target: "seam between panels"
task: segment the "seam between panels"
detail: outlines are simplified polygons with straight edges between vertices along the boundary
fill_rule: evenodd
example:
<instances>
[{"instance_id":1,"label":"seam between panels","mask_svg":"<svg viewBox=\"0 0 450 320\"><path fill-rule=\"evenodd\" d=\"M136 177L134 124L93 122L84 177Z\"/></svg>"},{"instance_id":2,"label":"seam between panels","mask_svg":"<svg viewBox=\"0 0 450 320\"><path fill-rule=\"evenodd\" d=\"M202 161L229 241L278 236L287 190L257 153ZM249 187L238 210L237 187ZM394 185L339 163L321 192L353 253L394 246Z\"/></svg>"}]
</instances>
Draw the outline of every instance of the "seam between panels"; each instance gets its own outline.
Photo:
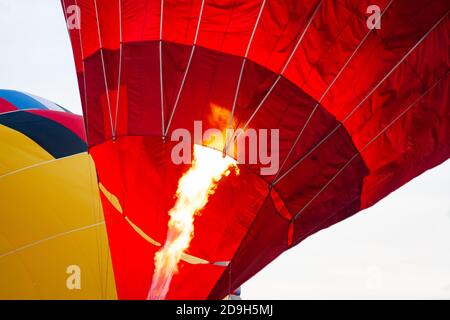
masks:
<instances>
[{"instance_id":1,"label":"seam between panels","mask_svg":"<svg viewBox=\"0 0 450 320\"><path fill-rule=\"evenodd\" d=\"M247 59L250 61L261 68L265 69L272 73L276 76L281 74L279 74L275 73L271 70L265 67L250 59ZM286 81L293 84L299 91L300 92L305 93L298 86L287 78L286 78L282 75L280 76ZM99 143L88 146L90 148L113 139L105 139L105 140ZM159 41L157 40L151 40L147 41L138 41L137 43L145 42L150 43L156 43ZM342 124L343 123L339 123L337 127L332 130L329 135L333 134ZM117 135L116 138L128 136L143 136L141 135L131 135L127 134L125 135ZM214 50L213 50L203 46L199 46L197 47L216 52L218 51ZM170 41L166 41L164 42L172 43L176 45L184 45L179 43ZM351 116L351 114L356 110L352 110L351 113L346 116L345 120ZM160 135L154 134L143 135L145 136L154 136L156 137ZM106 49L108 50L115 51L119 51L119 49ZM86 123L88 126L88 117L86 114ZM137 42L128 42L131 44ZM327 137L322 140L327 140L328 136ZM235 57L239 58L243 57L237 56ZM83 72L83 78L85 73L86 72ZM298 164L294 164L295 167ZM98 51L97 49L97 51L92 54L94 54ZM85 59L84 61L83 59L83 65L84 63ZM87 131L86 129L86 135L87 133L88 129ZM305 159L301 160L300 161L300 162L304 160ZM318 142L322 143L323 141ZM85 90L86 92L86 87Z\"/></svg>"},{"instance_id":2,"label":"seam between panels","mask_svg":"<svg viewBox=\"0 0 450 320\"><path fill-rule=\"evenodd\" d=\"M242 130L245 130L254 117L263 105L276 86L283 76L284 73L291 61L297 50L304 38L317 13L321 7L322 2L320 0L316 6L308 20L304 29L300 34L300 36L297 41L291 53L288 58L285 62L283 67L269 89L264 96L260 101L250 117L245 123ZM297 87L302 91L297 85ZM288 78L283 77L286 79Z\"/></svg>"},{"instance_id":3,"label":"seam between panels","mask_svg":"<svg viewBox=\"0 0 450 320\"><path fill-rule=\"evenodd\" d=\"M402 63L403 63L411 70L415 77L417 77L421 84L422 85L424 84L423 80L418 74L416 70L410 63L406 58ZM386 46L386 43L384 38L379 35L379 33L375 32L375 33L380 40L381 44L382 44L384 49L390 52L396 56L400 56L399 55L395 53L392 49ZM438 26L437 25L434 29L437 29ZM430 33L430 34L436 31L434 30ZM447 13L444 17L448 14L448 10ZM413 52L415 51L414 49Z\"/></svg>"},{"instance_id":4,"label":"seam between panels","mask_svg":"<svg viewBox=\"0 0 450 320\"><path fill-rule=\"evenodd\" d=\"M174 104L172 107L168 121L167 126L163 131L163 136L164 140L168 132L172 122L177 107L183 91L184 85L186 81L190 68L197 44L198 36L200 31L201 21L203 16L203 12L205 1L206 0L202 0L201 7L200 6L199 16L194 37L192 46L190 46L191 49L186 68L183 74L182 80L175 99ZM161 43L163 41L161 37ZM163 42L168 42L167 40ZM184 45L186 44L181 44Z\"/></svg>"},{"instance_id":5,"label":"seam between panels","mask_svg":"<svg viewBox=\"0 0 450 320\"><path fill-rule=\"evenodd\" d=\"M161 0L160 5L160 17L159 40L159 69L160 91L161 114L161 130L163 142L165 139L165 126L164 93L163 70L163 55L162 51L163 41L163 27L164 5L164 0Z\"/></svg>"},{"instance_id":6,"label":"seam between panels","mask_svg":"<svg viewBox=\"0 0 450 320\"><path fill-rule=\"evenodd\" d=\"M283 195L274 187L270 187L270 182L269 185L270 188L269 195L272 199L271 191L272 193L272 189L275 192L282 202L283 205L291 216L292 216L292 213L290 209L289 209L287 205L287 201L285 200ZM282 218L286 221L292 222L292 220L287 218L279 212L279 210L274 206L277 212L278 216ZM273 203L273 198L272 201Z\"/></svg>"},{"instance_id":7,"label":"seam between panels","mask_svg":"<svg viewBox=\"0 0 450 320\"><path fill-rule=\"evenodd\" d=\"M236 86L235 95L234 93L233 99L230 118L227 125L227 129L231 129L233 122L234 115L238 97L240 92L241 82L249 52L261 18L264 8L265 8L266 0L262 0L261 4L252 32L250 36L242 62L238 79ZM225 143L224 147L223 154L227 154L228 150L228 130L227 130L225 139Z\"/></svg>"},{"instance_id":8,"label":"seam between panels","mask_svg":"<svg viewBox=\"0 0 450 320\"><path fill-rule=\"evenodd\" d=\"M86 113L85 122L83 118L83 126L85 130L86 140L86 154L89 154L88 140L89 136L88 131L89 124L88 117L87 87L85 62L84 58L82 36L80 27L78 31L80 49L80 53L81 63L83 68L82 72L83 82L83 91L84 105ZM98 230L96 228L96 238L97 252L99 255L98 259L98 263L99 273L101 274L102 269L101 265L102 249L101 250L102 244L99 240ZM93 194L92 181L92 170L90 161L87 156L87 160L89 168L89 177L91 184L91 195ZM94 217L94 221L96 220L95 213L94 202L95 202L92 198L92 216ZM100 285L101 293L103 298L105 297L103 294L104 290L102 281L100 278ZM64 0L62 0L64 12L67 21L66 12L66 8ZM69 38L71 42L72 40L69 30L68 31ZM77 0L74 0L75 5L78 7ZM80 95L80 101L82 98Z\"/></svg>"},{"instance_id":9,"label":"seam between panels","mask_svg":"<svg viewBox=\"0 0 450 320\"><path fill-rule=\"evenodd\" d=\"M226 39L229 33L229 29L231 24L233 20L233 17L236 11L237 5L237 0L233 0L233 6L225 28L225 32L223 34L220 45L220 49L217 51L221 57L225 55L225 54L222 49ZM214 66L214 70L212 74L211 80L209 84L208 93L205 97L205 103L202 110L202 118L201 116L202 121L203 121L207 108L206 104L209 100L210 94L211 96L212 87L217 75L217 65L218 67L220 61L216 60Z\"/></svg>"},{"instance_id":10,"label":"seam between panels","mask_svg":"<svg viewBox=\"0 0 450 320\"><path fill-rule=\"evenodd\" d=\"M430 92L442 81L447 77L450 72L446 72L448 73L443 77L437 81L424 92L420 97L406 108L399 117L398 117L394 119L399 119L415 106L417 104ZM298 241L295 242L295 246L296 245L317 231L321 226L325 224L325 222L335 217L340 211L338 209L335 213L328 217L326 221L321 222L315 225L313 229L304 236ZM357 196L350 200L350 204L351 203L361 197L361 194ZM388 126L382 130L383 132L387 131L387 129L391 126ZM366 190L371 190L375 189L375 185L371 188ZM366 177L371 174L370 173L370 169L368 168L369 169L369 173ZM363 157L360 158L364 161ZM363 149L360 154L364 151ZM393 124L395 121L391 123ZM368 208L371 206L367 207Z\"/></svg>"},{"instance_id":11,"label":"seam between panels","mask_svg":"<svg viewBox=\"0 0 450 320\"><path fill-rule=\"evenodd\" d=\"M146 1L145 4L145 14L144 21L148 21L149 19L148 20L149 12L150 12L149 7L150 1ZM145 28L142 28L141 31L140 35L140 39L143 39L144 35ZM158 39L153 39L156 40L160 40Z\"/></svg>"},{"instance_id":12,"label":"seam between panels","mask_svg":"<svg viewBox=\"0 0 450 320\"><path fill-rule=\"evenodd\" d=\"M288 19L286 23L284 24L279 36L274 43L271 49L267 51L268 53L266 61L263 63L266 65L261 64L264 68L270 70L267 66L268 65L276 46L278 45L284 34L286 30L288 25L292 20ZM312 10L313 14L316 7L321 5L323 0L317 0L313 6L312 5ZM308 23L307 21L312 17L308 17L306 23L307 25ZM279 74L279 72L274 72L275 74Z\"/></svg>"},{"instance_id":13,"label":"seam between panels","mask_svg":"<svg viewBox=\"0 0 450 320\"><path fill-rule=\"evenodd\" d=\"M450 72L448 72L445 76L441 78L437 81L431 86L418 98L412 103L398 116L391 121L391 123L384 128L367 144L357 153L360 157L363 162L368 170L368 174L364 178L368 176L370 174L370 170L364 160L362 154L367 147L380 136L389 129L391 125L401 118L406 114L426 96L430 92L442 81L447 77ZM316 224L311 231L306 234L297 240L295 238L292 247L298 244L305 239L319 230L321 226L322 226L331 219L335 217L342 210L336 210L332 215L327 217L327 219ZM291 221L291 223L294 223L296 219L305 208L317 198L316 196L296 214ZM347 205L340 209L348 208L348 204L352 203L356 200L361 197L361 193L349 201ZM352 162L355 157L352 157L344 167L344 169ZM334 179L339 174L336 174L330 181L334 180ZM327 183L325 187L326 188L330 183ZM364 185L364 180L363 178L362 182ZM360 211L361 209L361 202L360 204ZM352 214L358 213L357 211ZM340 170L341 173L343 170Z\"/></svg>"},{"instance_id":14,"label":"seam between panels","mask_svg":"<svg viewBox=\"0 0 450 320\"><path fill-rule=\"evenodd\" d=\"M117 86L116 105L114 123L112 141L116 140L118 120L119 113L120 95L120 91L122 71L123 46L122 18L122 1L118 0L119 30L119 58L118 73ZM108 283L109 263L110 251L108 233L105 227L106 239L108 245L108 249L105 255L106 263L105 286L105 291L104 296L106 299L108 292ZM100 202L100 212L104 214L102 209L102 205ZM98 188L98 184L96 187Z\"/></svg>"},{"instance_id":15,"label":"seam between panels","mask_svg":"<svg viewBox=\"0 0 450 320\"><path fill-rule=\"evenodd\" d=\"M229 259L229 263L228 265L223 271L221 275L218 280L212 288L208 294L207 300L210 296L217 286L217 284L228 274L230 282L231 280L231 273L229 269L230 269L235 259L237 254L240 250L243 245L246 241L249 236L250 232L249 232L253 227L263 208L266 202L270 196L270 191L268 191L262 202L261 206L260 206L255 215L255 216L247 229L247 231L243 237L231 259ZM229 286L228 291L231 291L231 288ZM232 292L228 292L229 295Z\"/></svg>"},{"instance_id":16,"label":"seam between panels","mask_svg":"<svg viewBox=\"0 0 450 320\"><path fill-rule=\"evenodd\" d=\"M4 178L26 170L38 167L52 163L58 161L77 156L82 154L86 154L87 156L88 152L86 151L66 156L58 158L54 158L46 161L39 162L29 166L21 168L18 169L10 172L8 172L0 176L0 180Z\"/></svg>"},{"instance_id":17,"label":"seam between panels","mask_svg":"<svg viewBox=\"0 0 450 320\"><path fill-rule=\"evenodd\" d=\"M32 109L18 109L5 112L4 112L0 114L0 118L4 115L15 113L23 112L34 111L50 111L52 110L44 109L30 108Z\"/></svg>"},{"instance_id":18,"label":"seam between panels","mask_svg":"<svg viewBox=\"0 0 450 320\"><path fill-rule=\"evenodd\" d=\"M82 37L81 28L79 28L78 31L80 49L80 53L81 63L83 68L82 72L83 82L83 95L84 97L81 97L81 91L80 94L80 99L83 105L83 103L82 98L84 98L84 108L86 113L84 117L82 118L85 118L84 125L86 137L86 143L88 146L89 132L89 118L88 113L89 115L88 105L87 88L86 73L85 60L86 58L83 51L83 44ZM73 0L75 1L75 5L78 6L78 4L77 0ZM69 32L69 36L70 38L70 34ZM64 1L66 0L61 0Z\"/></svg>"},{"instance_id":19,"label":"seam between panels","mask_svg":"<svg viewBox=\"0 0 450 320\"><path fill-rule=\"evenodd\" d=\"M421 86L421 88L425 87L426 82L421 78L416 70L411 64L409 61L405 60L404 62L407 67L409 68L412 73L418 80Z\"/></svg>"},{"instance_id":20,"label":"seam between panels","mask_svg":"<svg viewBox=\"0 0 450 320\"><path fill-rule=\"evenodd\" d=\"M330 44L323 52L315 63L313 63L308 72L305 78L302 83L297 86L301 88L308 82L308 81L312 71L316 69L317 65L322 61L329 51L330 49L334 47L336 43L343 33L346 28L347 28L354 17L351 13L349 13L349 17L341 28L336 36Z\"/></svg>"},{"instance_id":21,"label":"seam between panels","mask_svg":"<svg viewBox=\"0 0 450 320\"><path fill-rule=\"evenodd\" d=\"M336 210L333 214L328 217L327 218L327 219L316 224L315 225L312 230L297 240L294 239L293 243L291 247L293 247L297 245L304 240L316 232L320 230L320 228L324 225L331 219L337 216L341 210ZM354 201L361 197L361 194L360 194L350 200L349 204L353 203ZM347 204L344 208L348 208ZM294 220L291 222L293 223L296 221ZM355 214L358 212L354 213Z\"/></svg>"},{"instance_id":22,"label":"seam between panels","mask_svg":"<svg viewBox=\"0 0 450 320\"><path fill-rule=\"evenodd\" d=\"M243 126L243 131L245 131L249 124L268 98L277 85L281 79L285 79L292 83L292 82L283 76L284 73L290 63L308 30L314 19L317 13L321 7L322 1L318 1L304 27L292 51L282 67L281 71L275 72L260 64L256 62L251 59L248 59L253 63L274 74L275 79L270 87L258 104L253 112L250 116L245 122ZM238 136L239 135L233 134L230 143L234 143ZM294 86L298 88L299 91L304 92L298 86L293 83ZM245 56L243 59L246 60ZM226 142L228 143L228 138ZM226 152L228 150L223 150Z\"/></svg>"},{"instance_id":23,"label":"seam between panels","mask_svg":"<svg viewBox=\"0 0 450 320\"><path fill-rule=\"evenodd\" d=\"M319 107L321 107L326 110L322 104L321 106L322 101L327 95L329 91L334 85L348 66L356 54L363 45L368 38L372 32L370 29L364 36L356 47L339 70L333 79L317 101L306 121L296 138L284 160L281 166L277 175L273 180L273 185L278 181L278 177L287 161L291 155L295 147L300 140L300 139L312 118ZM383 16L390 6L394 0L391 0L386 7L381 16ZM302 86L307 83L307 78L302 85ZM344 27L342 31L346 28ZM337 40L339 36L335 39Z\"/></svg>"},{"instance_id":24,"label":"seam between panels","mask_svg":"<svg viewBox=\"0 0 450 320\"><path fill-rule=\"evenodd\" d=\"M370 140L349 159L345 165L340 168L337 172L319 191L303 208L294 215L293 220L295 220L330 184L352 163L355 158L363 153L365 149L369 146L391 127L395 122L401 118L406 114L416 105L445 78L447 77L450 71L443 77L442 77L432 85L416 99L410 104L396 117Z\"/></svg>"},{"instance_id":25,"label":"seam between panels","mask_svg":"<svg viewBox=\"0 0 450 320\"><path fill-rule=\"evenodd\" d=\"M101 33L100 26L100 22L97 5L97 0L94 0L95 13L96 17L97 27L99 46L99 50L101 59L103 74L105 88L105 92L107 100L108 108L108 112L110 123L112 136L115 137L115 135L112 118L111 105L110 100L108 83L107 79L105 62L104 55L105 48L103 48Z\"/></svg>"},{"instance_id":26,"label":"seam between panels","mask_svg":"<svg viewBox=\"0 0 450 320\"><path fill-rule=\"evenodd\" d=\"M272 70L268 68L248 57L246 62L250 62L263 69L268 71L275 77L280 76L283 80L287 81L296 87L302 92L304 92L296 84L287 78L283 75ZM244 57L230 53L222 52L200 45L196 45L196 47L216 53L234 57L239 59L243 59ZM124 42L124 45L143 43L149 44L154 43L152 44L157 44L160 40L154 39L152 40L140 41L136 41ZM180 46L189 46L180 42L176 42L165 40L164 39L163 43L169 43ZM96 53L100 53L98 48L96 51L87 56L84 60L92 59ZM105 51L115 52L119 52L119 47L114 49L102 49Z\"/></svg>"},{"instance_id":27,"label":"seam between panels","mask_svg":"<svg viewBox=\"0 0 450 320\"><path fill-rule=\"evenodd\" d=\"M418 80L420 84L420 89L422 90L423 88L426 92L429 88L426 88L426 84L407 60L404 61L404 62L407 68L408 67ZM353 132L353 135L357 133L359 133L363 131L363 129L364 123L362 123L358 126L357 126ZM434 82L433 82L432 86L435 82L438 82L442 80L446 75L449 71L443 75L443 76ZM371 117L375 115L375 112L371 112ZM419 97L421 95L420 91L419 93Z\"/></svg>"},{"instance_id":28,"label":"seam between panels","mask_svg":"<svg viewBox=\"0 0 450 320\"><path fill-rule=\"evenodd\" d=\"M55 234L38 240L31 243L26 244L4 253L0 254L0 259L22 251L28 249L45 242L53 240L60 237L81 231L87 230L94 227L97 227L104 224L106 222L102 221L101 221L96 223L80 227L66 231Z\"/></svg>"},{"instance_id":29,"label":"seam between panels","mask_svg":"<svg viewBox=\"0 0 450 320\"><path fill-rule=\"evenodd\" d=\"M188 33L191 23L192 22L188 20L186 24L183 41L184 42L176 43L176 45L179 45L184 48L188 48L192 45L187 44L188 42ZM177 95L177 93L175 89L174 92L167 98L167 102L169 106L173 106ZM180 88L184 73L180 76L182 77L178 76L177 77L175 82L174 80L175 88ZM182 70L183 68L183 63L182 59L178 59L178 61L174 63L176 70ZM191 1L189 7L189 11L188 16L189 18L193 17L193 1ZM165 41L165 43L174 44L174 43L169 41Z\"/></svg>"},{"instance_id":30,"label":"seam between panels","mask_svg":"<svg viewBox=\"0 0 450 320\"><path fill-rule=\"evenodd\" d=\"M332 131L314 147L310 153L317 148L331 136L341 126L343 126L343 124L347 119L351 117L354 112L371 96L391 75L407 58L426 38L444 19L448 15L448 10L447 13L435 22L434 24L408 51L386 74L365 96L339 123ZM306 158L303 156L299 161L297 161L282 175L273 183L275 185Z\"/></svg>"},{"instance_id":31,"label":"seam between panels","mask_svg":"<svg viewBox=\"0 0 450 320\"><path fill-rule=\"evenodd\" d=\"M90 189L91 197L92 215L95 221L100 221L104 216L102 208L100 196L98 199L98 202L96 202L93 195L96 193L94 191L97 186L98 182L93 179L95 172L95 180L98 180L94 161L87 151L86 161L89 169L89 173ZM98 229L96 227L96 240L98 256L99 271L100 273L99 277L100 281L100 287L102 294L102 298L106 300L107 292L107 281L105 281L105 288L104 288L101 275L103 269L101 264L102 262L103 253L102 246L103 242L99 233ZM109 254L109 242L108 242L106 226L105 225L106 244L107 242L106 251L107 258ZM108 259L106 262L106 267L108 270ZM106 269L106 280L108 272ZM98 206L98 211L96 207L96 206ZM97 212L98 215L96 215L96 210Z\"/></svg>"},{"instance_id":32,"label":"seam between panels","mask_svg":"<svg viewBox=\"0 0 450 320\"><path fill-rule=\"evenodd\" d=\"M120 95L120 88L121 82L122 68L123 46L122 22L122 9L121 0L118 0L118 4L119 24L119 37L120 35L119 44L119 57L118 76L117 85L116 106L115 112L114 127L113 131L114 133L114 139L117 133L117 127L119 111Z\"/></svg>"},{"instance_id":33,"label":"seam between panels","mask_svg":"<svg viewBox=\"0 0 450 320\"><path fill-rule=\"evenodd\" d=\"M97 24L98 39L99 43L99 48L102 67L104 83L105 87L105 91L108 107L108 113L110 122L111 130L111 136L114 141L116 134L114 127L113 120L112 121L111 100L109 95L108 78L107 80L104 52L105 51L103 47L102 38L100 28L100 17L98 13L97 0L94 0L95 12L95 16ZM108 278L108 270L106 270L106 281ZM85 88L85 90L87 96L87 91ZM99 253L102 254L102 252ZM81 29L80 32L81 34ZM106 285L107 287L107 282Z\"/></svg>"}]
</instances>

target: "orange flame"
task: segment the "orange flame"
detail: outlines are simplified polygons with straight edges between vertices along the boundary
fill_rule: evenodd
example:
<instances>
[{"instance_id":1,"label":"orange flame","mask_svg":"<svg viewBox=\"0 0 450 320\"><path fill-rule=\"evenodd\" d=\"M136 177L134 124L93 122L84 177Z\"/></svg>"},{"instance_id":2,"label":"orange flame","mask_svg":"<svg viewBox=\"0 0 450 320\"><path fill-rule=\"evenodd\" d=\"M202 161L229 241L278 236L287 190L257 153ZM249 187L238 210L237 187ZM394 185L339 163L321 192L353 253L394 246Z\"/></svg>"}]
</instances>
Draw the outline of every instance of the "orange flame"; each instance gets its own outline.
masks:
<instances>
[{"instance_id":1,"label":"orange flame","mask_svg":"<svg viewBox=\"0 0 450 320\"><path fill-rule=\"evenodd\" d=\"M155 265L151 288L148 294L148 299L156 300L165 299L169 289L173 274L177 271L178 264L184 252L188 249L193 236L195 215L199 213L204 207L208 201L209 196L213 194L219 181L223 177L228 175L233 167L238 174L237 162L233 158L225 156L220 152L211 148L198 145L194 145L194 157L191 168L180 178L176 194L177 200L174 206L169 212L170 219L168 225L168 230L165 244L155 255L154 261Z\"/></svg>"}]
</instances>

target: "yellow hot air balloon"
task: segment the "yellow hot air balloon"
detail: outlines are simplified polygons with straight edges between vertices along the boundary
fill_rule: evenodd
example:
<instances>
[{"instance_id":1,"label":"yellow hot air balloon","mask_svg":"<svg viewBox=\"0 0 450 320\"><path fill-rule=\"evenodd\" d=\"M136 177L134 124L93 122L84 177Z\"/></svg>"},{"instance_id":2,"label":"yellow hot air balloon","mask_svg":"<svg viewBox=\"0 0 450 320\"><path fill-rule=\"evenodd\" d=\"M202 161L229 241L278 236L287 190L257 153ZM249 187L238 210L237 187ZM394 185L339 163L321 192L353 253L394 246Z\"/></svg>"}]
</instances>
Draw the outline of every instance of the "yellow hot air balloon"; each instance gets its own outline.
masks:
<instances>
[{"instance_id":1,"label":"yellow hot air balloon","mask_svg":"<svg viewBox=\"0 0 450 320\"><path fill-rule=\"evenodd\" d=\"M16 91L0 90L0 273L0 299L116 299L116 291L110 257L108 243L98 191L97 182L93 161L86 151L85 136L82 117L68 112L59 106L37 97Z\"/></svg>"}]
</instances>

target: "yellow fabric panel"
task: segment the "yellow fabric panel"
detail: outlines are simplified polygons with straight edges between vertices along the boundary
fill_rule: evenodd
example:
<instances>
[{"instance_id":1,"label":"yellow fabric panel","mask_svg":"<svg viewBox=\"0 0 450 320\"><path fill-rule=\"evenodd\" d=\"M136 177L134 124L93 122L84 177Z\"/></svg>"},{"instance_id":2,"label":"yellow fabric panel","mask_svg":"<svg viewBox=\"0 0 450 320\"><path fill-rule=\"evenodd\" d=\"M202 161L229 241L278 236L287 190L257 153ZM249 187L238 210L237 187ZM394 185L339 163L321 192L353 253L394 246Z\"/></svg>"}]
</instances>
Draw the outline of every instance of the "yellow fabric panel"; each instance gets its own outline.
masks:
<instances>
[{"instance_id":1,"label":"yellow fabric panel","mask_svg":"<svg viewBox=\"0 0 450 320\"><path fill-rule=\"evenodd\" d=\"M111 204L116 210L122 214L123 214L123 210L121 205L118 199L115 195L111 193L104 187L102 183L99 182L99 188L100 190L105 196Z\"/></svg>"},{"instance_id":2,"label":"yellow fabric panel","mask_svg":"<svg viewBox=\"0 0 450 320\"><path fill-rule=\"evenodd\" d=\"M23 134L17 131L0 124L0 176L16 170L31 166L37 163L54 159L55 158L38 144Z\"/></svg>"},{"instance_id":3,"label":"yellow fabric panel","mask_svg":"<svg viewBox=\"0 0 450 320\"><path fill-rule=\"evenodd\" d=\"M83 153L69 157L59 159L20 171L0 178L0 299L116 299L116 292L108 242L100 202L94 165L90 155ZM67 288L66 281L70 275L66 272L68 265L79 265L81 288L73 290Z\"/></svg>"},{"instance_id":4,"label":"yellow fabric panel","mask_svg":"<svg viewBox=\"0 0 450 320\"><path fill-rule=\"evenodd\" d=\"M42 242L37 245L0 258L0 299L116 299L114 278L111 266L110 256L108 252L107 240L104 223L95 227L72 233L50 240ZM80 289L69 289L66 284L67 280L70 276L67 272L67 267L76 264L80 269ZM110 265L107 273L106 263ZM97 243L103 244L97 248Z\"/></svg>"}]
</instances>

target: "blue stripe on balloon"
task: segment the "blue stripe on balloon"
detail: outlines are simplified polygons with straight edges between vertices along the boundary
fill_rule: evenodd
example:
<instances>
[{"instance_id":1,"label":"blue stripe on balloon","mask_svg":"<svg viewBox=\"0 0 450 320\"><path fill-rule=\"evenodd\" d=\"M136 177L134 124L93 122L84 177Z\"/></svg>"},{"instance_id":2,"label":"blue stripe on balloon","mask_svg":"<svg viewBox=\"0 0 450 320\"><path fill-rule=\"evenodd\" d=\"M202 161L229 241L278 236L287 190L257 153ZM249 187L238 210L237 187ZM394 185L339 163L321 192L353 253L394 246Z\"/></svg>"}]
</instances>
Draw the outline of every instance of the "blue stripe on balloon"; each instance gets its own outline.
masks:
<instances>
[{"instance_id":1,"label":"blue stripe on balloon","mask_svg":"<svg viewBox=\"0 0 450 320\"><path fill-rule=\"evenodd\" d=\"M6 100L13 105L22 110L31 109L39 109L48 110L48 108L44 105L38 101L27 95L17 91L13 90L2 90L4 89L0 90L0 97Z\"/></svg>"}]
</instances>

